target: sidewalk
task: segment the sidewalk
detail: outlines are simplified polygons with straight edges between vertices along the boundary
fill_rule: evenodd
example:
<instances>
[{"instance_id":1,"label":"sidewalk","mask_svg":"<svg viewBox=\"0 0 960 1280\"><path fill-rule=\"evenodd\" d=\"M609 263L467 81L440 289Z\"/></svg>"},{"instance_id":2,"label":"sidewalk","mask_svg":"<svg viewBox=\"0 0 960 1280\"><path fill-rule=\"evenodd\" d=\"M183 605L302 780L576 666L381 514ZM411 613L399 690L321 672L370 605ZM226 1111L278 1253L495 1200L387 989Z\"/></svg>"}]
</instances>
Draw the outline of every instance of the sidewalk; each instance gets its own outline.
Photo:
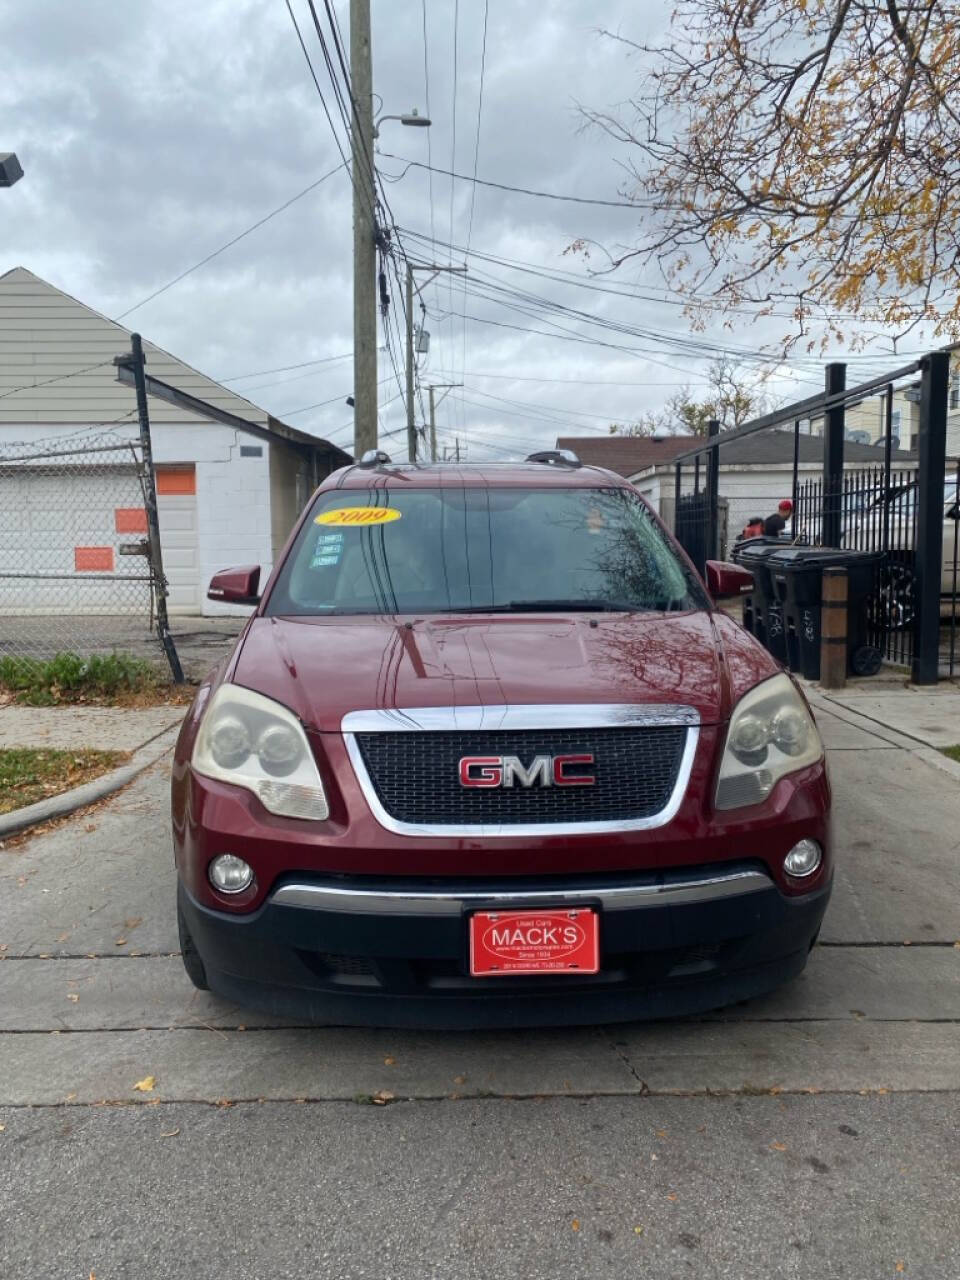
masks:
<instances>
[{"instance_id":1,"label":"sidewalk","mask_svg":"<svg viewBox=\"0 0 960 1280\"><path fill-rule=\"evenodd\" d=\"M878 681L851 681L844 690L826 690L814 682L801 681L819 720L826 714L833 719L893 746L910 752L932 766L960 780L960 764L942 754L944 748L960 744L960 689L953 685L921 687Z\"/></svg>"},{"instance_id":2,"label":"sidewalk","mask_svg":"<svg viewBox=\"0 0 960 1280\"><path fill-rule=\"evenodd\" d=\"M10 704L0 708L0 748L49 748L63 750L86 748L103 750L136 751L182 720L188 708L182 705L165 705L142 708L127 708L72 706L41 708Z\"/></svg>"},{"instance_id":3,"label":"sidewalk","mask_svg":"<svg viewBox=\"0 0 960 1280\"><path fill-rule=\"evenodd\" d=\"M99 801L124 787L174 746L187 706L167 705L143 708L122 708L75 706L39 708L11 704L0 707L0 750L13 748L48 749L64 751L88 749L129 753L131 757L127 763L86 783L0 816L0 840L52 819L63 817L85 806Z\"/></svg>"}]
</instances>

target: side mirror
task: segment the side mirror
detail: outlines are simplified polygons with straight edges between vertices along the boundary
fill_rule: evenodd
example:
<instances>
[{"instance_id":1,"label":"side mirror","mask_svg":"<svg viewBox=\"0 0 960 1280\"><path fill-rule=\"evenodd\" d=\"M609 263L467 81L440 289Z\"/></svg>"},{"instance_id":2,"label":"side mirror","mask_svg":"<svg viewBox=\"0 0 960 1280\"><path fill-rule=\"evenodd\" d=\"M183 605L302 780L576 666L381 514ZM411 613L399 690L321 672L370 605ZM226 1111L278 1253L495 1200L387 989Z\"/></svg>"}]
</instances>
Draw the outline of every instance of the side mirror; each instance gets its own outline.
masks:
<instances>
[{"instance_id":1,"label":"side mirror","mask_svg":"<svg viewBox=\"0 0 960 1280\"><path fill-rule=\"evenodd\" d=\"M256 606L260 600L259 587L260 565L231 568L219 571L212 577L207 590L207 598L214 601L245 606Z\"/></svg>"},{"instance_id":2,"label":"side mirror","mask_svg":"<svg viewBox=\"0 0 960 1280\"><path fill-rule=\"evenodd\" d=\"M719 561L707 560L706 565L706 582L709 593L716 600L739 597L754 590L755 586L753 575L750 571L736 564Z\"/></svg>"}]
</instances>

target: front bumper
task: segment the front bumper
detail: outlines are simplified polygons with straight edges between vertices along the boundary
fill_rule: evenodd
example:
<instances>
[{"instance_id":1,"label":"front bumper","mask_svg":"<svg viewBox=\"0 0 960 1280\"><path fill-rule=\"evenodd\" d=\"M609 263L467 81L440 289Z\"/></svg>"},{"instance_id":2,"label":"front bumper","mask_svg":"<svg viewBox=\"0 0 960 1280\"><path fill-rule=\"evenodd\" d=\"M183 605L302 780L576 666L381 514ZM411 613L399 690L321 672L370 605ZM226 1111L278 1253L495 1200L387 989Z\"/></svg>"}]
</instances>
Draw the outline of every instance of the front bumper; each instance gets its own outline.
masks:
<instances>
[{"instance_id":1,"label":"front bumper","mask_svg":"<svg viewBox=\"0 0 960 1280\"><path fill-rule=\"evenodd\" d=\"M428 882L349 877L280 879L258 910L241 916L201 906L180 883L179 905L214 992L226 999L311 1023L457 1029L598 1023L694 1013L762 994L801 972L828 903L830 884L803 896L784 896L760 863L726 864L720 867L620 876L498 881ZM598 975L471 978L467 958L467 916L475 909L592 905L600 914L601 971Z\"/></svg>"}]
</instances>

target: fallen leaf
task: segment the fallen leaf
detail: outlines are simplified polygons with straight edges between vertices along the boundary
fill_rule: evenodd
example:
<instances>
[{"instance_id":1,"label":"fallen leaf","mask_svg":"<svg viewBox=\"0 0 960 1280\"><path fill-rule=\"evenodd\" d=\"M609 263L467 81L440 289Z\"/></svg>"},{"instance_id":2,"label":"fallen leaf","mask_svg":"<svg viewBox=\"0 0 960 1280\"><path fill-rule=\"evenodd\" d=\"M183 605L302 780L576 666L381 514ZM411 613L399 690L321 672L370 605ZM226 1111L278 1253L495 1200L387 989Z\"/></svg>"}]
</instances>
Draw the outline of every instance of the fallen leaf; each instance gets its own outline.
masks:
<instances>
[{"instance_id":1,"label":"fallen leaf","mask_svg":"<svg viewBox=\"0 0 960 1280\"><path fill-rule=\"evenodd\" d=\"M372 1096L371 1101L376 1105L386 1105L395 1099L395 1094L387 1090L381 1090Z\"/></svg>"},{"instance_id":2,"label":"fallen leaf","mask_svg":"<svg viewBox=\"0 0 960 1280\"><path fill-rule=\"evenodd\" d=\"M142 921L142 916L135 916L124 919L124 928L129 931L137 927Z\"/></svg>"},{"instance_id":3,"label":"fallen leaf","mask_svg":"<svg viewBox=\"0 0 960 1280\"><path fill-rule=\"evenodd\" d=\"M5 1125L1 1124L0 1125L0 1132L4 1132L5 1130Z\"/></svg>"},{"instance_id":4,"label":"fallen leaf","mask_svg":"<svg viewBox=\"0 0 960 1280\"><path fill-rule=\"evenodd\" d=\"M898 1261L895 1268L896 1272L900 1274L904 1273L906 1269L905 1263L902 1261Z\"/></svg>"},{"instance_id":5,"label":"fallen leaf","mask_svg":"<svg viewBox=\"0 0 960 1280\"><path fill-rule=\"evenodd\" d=\"M154 1091L156 1083L156 1079L154 1075L149 1075L137 1082L133 1087L134 1090L146 1093Z\"/></svg>"},{"instance_id":6,"label":"fallen leaf","mask_svg":"<svg viewBox=\"0 0 960 1280\"><path fill-rule=\"evenodd\" d=\"M391 1056L384 1057L384 1065L391 1066L395 1065L395 1058Z\"/></svg>"},{"instance_id":7,"label":"fallen leaf","mask_svg":"<svg viewBox=\"0 0 960 1280\"><path fill-rule=\"evenodd\" d=\"M578 1218L574 1218L571 1223L571 1229L575 1232L579 1232L581 1224Z\"/></svg>"},{"instance_id":8,"label":"fallen leaf","mask_svg":"<svg viewBox=\"0 0 960 1280\"><path fill-rule=\"evenodd\" d=\"M160 1135L161 1138L171 1138L179 1135L180 1131L180 1127Z\"/></svg>"},{"instance_id":9,"label":"fallen leaf","mask_svg":"<svg viewBox=\"0 0 960 1280\"><path fill-rule=\"evenodd\" d=\"M95 832L97 828L96 824L91 823L84 826L84 832L89 833Z\"/></svg>"},{"instance_id":10,"label":"fallen leaf","mask_svg":"<svg viewBox=\"0 0 960 1280\"><path fill-rule=\"evenodd\" d=\"M9 944L0 944L0 953L7 951ZM957 946L960 947L960 943L957 944Z\"/></svg>"},{"instance_id":11,"label":"fallen leaf","mask_svg":"<svg viewBox=\"0 0 960 1280\"><path fill-rule=\"evenodd\" d=\"M641 1224L633 1227L634 1235L641 1236L644 1234L644 1228Z\"/></svg>"},{"instance_id":12,"label":"fallen leaf","mask_svg":"<svg viewBox=\"0 0 960 1280\"><path fill-rule=\"evenodd\" d=\"M78 1095L77 1092L69 1092L65 1097L65 1101L70 1102L76 1099Z\"/></svg>"},{"instance_id":13,"label":"fallen leaf","mask_svg":"<svg viewBox=\"0 0 960 1280\"><path fill-rule=\"evenodd\" d=\"M775 1141L770 1144L771 1149L782 1152L787 1150L787 1144L780 1142Z\"/></svg>"},{"instance_id":14,"label":"fallen leaf","mask_svg":"<svg viewBox=\"0 0 960 1280\"><path fill-rule=\"evenodd\" d=\"M663 1129L656 1130L656 1135L658 1138L665 1139L667 1136L667 1130Z\"/></svg>"},{"instance_id":15,"label":"fallen leaf","mask_svg":"<svg viewBox=\"0 0 960 1280\"><path fill-rule=\"evenodd\" d=\"M467 1079L466 1075L459 1075L454 1078L454 1083L458 1085L462 1085L466 1083Z\"/></svg>"},{"instance_id":16,"label":"fallen leaf","mask_svg":"<svg viewBox=\"0 0 960 1280\"><path fill-rule=\"evenodd\" d=\"M67 993L67 999L72 1002L76 1004L79 1000L79 994L75 993Z\"/></svg>"},{"instance_id":17,"label":"fallen leaf","mask_svg":"<svg viewBox=\"0 0 960 1280\"><path fill-rule=\"evenodd\" d=\"M115 940L115 944L114 945L118 946L122 946L127 945L127 939L122 937Z\"/></svg>"},{"instance_id":18,"label":"fallen leaf","mask_svg":"<svg viewBox=\"0 0 960 1280\"><path fill-rule=\"evenodd\" d=\"M672 1192L668 1193L666 1197L668 1201L672 1202L676 1202L678 1199L678 1193Z\"/></svg>"},{"instance_id":19,"label":"fallen leaf","mask_svg":"<svg viewBox=\"0 0 960 1280\"><path fill-rule=\"evenodd\" d=\"M66 941L69 939L70 935L69 931L66 931L57 936L57 941L61 943Z\"/></svg>"}]
</instances>

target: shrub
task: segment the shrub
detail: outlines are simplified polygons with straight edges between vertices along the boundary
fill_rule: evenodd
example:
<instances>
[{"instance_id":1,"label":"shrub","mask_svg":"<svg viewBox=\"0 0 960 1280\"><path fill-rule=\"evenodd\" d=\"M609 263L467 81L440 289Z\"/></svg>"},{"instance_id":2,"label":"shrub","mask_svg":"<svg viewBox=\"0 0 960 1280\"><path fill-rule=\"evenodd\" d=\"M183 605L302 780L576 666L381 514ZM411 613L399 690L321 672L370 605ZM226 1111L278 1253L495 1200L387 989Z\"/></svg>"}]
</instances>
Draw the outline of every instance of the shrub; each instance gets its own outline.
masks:
<instances>
[{"instance_id":1,"label":"shrub","mask_svg":"<svg viewBox=\"0 0 960 1280\"><path fill-rule=\"evenodd\" d=\"M0 686L12 693L17 702L35 706L47 706L59 703L116 698L120 696L154 691L160 681L159 673L148 661L123 653L82 657L76 653L62 652L47 660L10 656L0 657Z\"/></svg>"}]
</instances>

